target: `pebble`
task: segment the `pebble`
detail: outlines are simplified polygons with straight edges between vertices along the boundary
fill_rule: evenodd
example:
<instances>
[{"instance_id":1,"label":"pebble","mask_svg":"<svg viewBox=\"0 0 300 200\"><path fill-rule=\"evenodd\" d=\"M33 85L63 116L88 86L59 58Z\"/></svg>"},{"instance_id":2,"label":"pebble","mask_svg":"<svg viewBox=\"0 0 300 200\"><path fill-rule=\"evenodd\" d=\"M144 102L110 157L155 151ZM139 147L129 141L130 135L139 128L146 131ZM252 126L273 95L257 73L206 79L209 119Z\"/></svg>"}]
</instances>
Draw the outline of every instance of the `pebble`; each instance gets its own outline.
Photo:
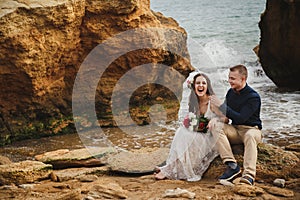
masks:
<instances>
[{"instance_id":1,"label":"pebble","mask_svg":"<svg viewBox=\"0 0 300 200\"><path fill-rule=\"evenodd\" d=\"M273 185L277 186L278 187L284 188L285 186L285 180L283 179L278 179L280 178L276 179L273 181Z\"/></svg>"},{"instance_id":2,"label":"pebble","mask_svg":"<svg viewBox=\"0 0 300 200\"><path fill-rule=\"evenodd\" d=\"M162 196L165 198L181 198L179 197L183 198L194 199L195 197L195 193L189 191L185 189L177 188L175 189L170 189L166 190L164 195Z\"/></svg>"},{"instance_id":3,"label":"pebble","mask_svg":"<svg viewBox=\"0 0 300 200\"><path fill-rule=\"evenodd\" d=\"M20 188L27 189L33 189L34 187L34 185L32 184L23 184L19 185Z\"/></svg>"},{"instance_id":4,"label":"pebble","mask_svg":"<svg viewBox=\"0 0 300 200\"><path fill-rule=\"evenodd\" d=\"M219 181L220 183L221 184L225 186L235 187L233 186L235 186L232 182L224 180L221 180Z\"/></svg>"}]
</instances>

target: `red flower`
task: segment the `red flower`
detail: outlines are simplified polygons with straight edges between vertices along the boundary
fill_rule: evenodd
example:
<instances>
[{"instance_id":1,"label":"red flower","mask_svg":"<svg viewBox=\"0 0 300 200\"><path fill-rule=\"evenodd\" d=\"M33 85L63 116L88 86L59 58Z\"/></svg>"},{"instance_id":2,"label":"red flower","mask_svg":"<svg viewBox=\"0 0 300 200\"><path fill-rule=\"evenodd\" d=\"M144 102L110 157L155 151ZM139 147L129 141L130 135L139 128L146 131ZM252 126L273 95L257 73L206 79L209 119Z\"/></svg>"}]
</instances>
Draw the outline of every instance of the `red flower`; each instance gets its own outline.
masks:
<instances>
[{"instance_id":1,"label":"red flower","mask_svg":"<svg viewBox=\"0 0 300 200\"><path fill-rule=\"evenodd\" d=\"M204 122L200 122L199 124L199 128L200 130L204 130L204 129L206 125Z\"/></svg>"},{"instance_id":2,"label":"red flower","mask_svg":"<svg viewBox=\"0 0 300 200\"><path fill-rule=\"evenodd\" d=\"M206 117L202 116L201 116L199 120L198 130L196 130L203 133L207 133L208 129L207 131L207 126L209 121Z\"/></svg>"}]
</instances>

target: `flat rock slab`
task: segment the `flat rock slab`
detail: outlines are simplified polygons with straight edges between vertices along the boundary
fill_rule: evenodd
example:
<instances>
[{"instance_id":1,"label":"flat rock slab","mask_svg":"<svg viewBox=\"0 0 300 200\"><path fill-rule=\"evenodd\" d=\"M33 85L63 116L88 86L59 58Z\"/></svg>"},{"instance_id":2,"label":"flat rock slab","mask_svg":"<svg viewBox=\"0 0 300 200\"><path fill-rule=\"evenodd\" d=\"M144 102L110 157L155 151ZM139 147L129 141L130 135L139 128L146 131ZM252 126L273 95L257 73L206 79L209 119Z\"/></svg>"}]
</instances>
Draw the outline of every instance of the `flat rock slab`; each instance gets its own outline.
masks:
<instances>
[{"instance_id":1,"label":"flat rock slab","mask_svg":"<svg viewBox=\"0 0 300 200\"><path fill-rule=\"evenodd\" d=\"M63 0L59 1L55 0L42 0L40 1L8 1L4 3L1 3L0 8L0 17L1 17L6 14L10 13L14 11L18 8L23 7L28 9L33 8L52 6L55 6L67 2L67 0Z\"/></svg>"},{"instance_id":2,"label":"flat rock slab","mask_svg":"<svg viewBox=\"0 0 300 200\"><path fill-rule=\"evenodd\" d=\"M128 194L131 193L125 189L117 182L116 181L109 178L102 177L95 181L91 184L84 184L82 188L81 187L81 191L85 191L87 195L84 199L96 199L132 199L128 198ZM137 197L138 198L132 198L134 199L142 199Z\"/></svg>"},{"instance_id":3,"label":"flat rock slab","mask_svg":"<svg viewBox=\"0 0 300 200\"><path fill-rule=\"evenodd\" d=\"M239 184L237 185L233 188L233 192L240 195L248 197L254 197L259 196L265 193L263 189L259 187L247 185L245 184Z\"/></svg>"},{"instance_id":4,"label":"flat rock slab","mask_svg":"<svg viewBox=\"0 0 300 200\"><path fill-rule=\"evenodd\" d=\"M52 172L50 176L52 181L62 182L65 181L77 178L83 178L83 176L91 174L107 173L108 169L106 166L101 166L103 167L84 168L73 168L60 170L56 170Z\"/></svg>"},{"instance_id":5,"label":"flat rock slab","mask_svg":"<svg viewBox=\"0 0 300 200\"><path fill-rule=\"evenodd\" d=\"M96 147L92 148L86 148L71 150L66 149L62 149L45 153L40 155L35 155L35 159L42 162L53 165L54 170L55 169L60 169L72 167L87 167L100 166L105 164L106 160L106 156L107 156L112 153L116 153L115 149L111 147Z\"/></svg>"},{"instance_id":6,"label":"flat rock slab","mask_svg":"<svg viewBox=\"0 0 300 200\"><path fill-rule=\"evenodd\" d=\"M126 173L133 174L142 174L154 172L155 166L159 166L163 164L166 160L168 156L169 152L169 148L165 148L151 149L146 148L131 152L121 152L108 158L107 165L111 171Z\"/></svg>"},{"instance_id":7,"label":"flat rock slab","mask_svg":"<svg viewBox=\"0 0 300 200\"><path fill-rule=\"evenodd\" d=\"M294 197L294 192L291 190L285 189L283 188L273 187L266 186L262 188L265 190L269 193L276 196L287 197Z\"/></svg>"},{"instance_id":8,"label":"flat rock slab","mask_svg":"<svg viewBox=\"0 0 300 200\"><path fill-rule=\"evenodd\" d=\"M0 154L0 165L11 164L12 162L8 157L2 156Z\"/></svg>"},{"instance_id":9,"label":"flat rock slab","mask_svg":"<svg viewBox=\"0 0 300 200\"><path fill-rule=\"evenodd\" d=\"M285 147L285 150L293 151L300 152L300 143L295 143L297 144L291 144Z\"/></svg>"},{"instance_id":10,"label":"flat rock slab","mask_svg":"<svg viewBox=\"0 0 300 200\"><path fill-rule=\"evenodd\" d=\"M32 183L43 179L47 179L52 170L52 165L43 163L38 161L31 161L27 160L21 162L8 164L4 165L0 165L0 185L8 185L13 183L18 185L28 183Z\"/></svg>"}]
</instances>

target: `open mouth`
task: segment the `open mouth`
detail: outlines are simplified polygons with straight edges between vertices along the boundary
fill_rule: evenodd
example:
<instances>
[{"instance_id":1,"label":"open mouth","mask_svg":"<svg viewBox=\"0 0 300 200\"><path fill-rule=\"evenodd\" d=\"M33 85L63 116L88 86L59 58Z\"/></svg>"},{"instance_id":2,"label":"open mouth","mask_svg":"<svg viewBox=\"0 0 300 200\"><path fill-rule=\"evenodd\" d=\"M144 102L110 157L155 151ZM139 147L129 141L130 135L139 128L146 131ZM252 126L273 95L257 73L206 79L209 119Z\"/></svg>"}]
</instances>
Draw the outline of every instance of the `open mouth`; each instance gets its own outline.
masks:
<instances>
[{"instance_id":1,"label":"open mouth","mask_svg":"<svg viewBox=\"0 0 300 200\"><path fill-rule=\"evenodd\" d=\"M203 89L198 89L198 92L203 92L205 90Z\"/></svg>"}]
</instances>

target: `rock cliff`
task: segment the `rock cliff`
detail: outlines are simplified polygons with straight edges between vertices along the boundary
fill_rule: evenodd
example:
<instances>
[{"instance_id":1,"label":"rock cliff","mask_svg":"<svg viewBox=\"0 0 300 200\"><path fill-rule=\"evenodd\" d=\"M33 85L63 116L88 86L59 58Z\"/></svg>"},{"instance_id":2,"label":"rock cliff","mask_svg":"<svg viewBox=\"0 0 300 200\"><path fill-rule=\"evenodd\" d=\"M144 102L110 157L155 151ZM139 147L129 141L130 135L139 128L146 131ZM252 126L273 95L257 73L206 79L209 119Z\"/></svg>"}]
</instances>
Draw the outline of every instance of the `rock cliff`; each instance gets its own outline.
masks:
<instances>
[{"instance_id":1,"label":"rock cliff","mask_svg":"<svg viewBox=\"0 0 300 200\"><path fill-rule=\"evenodd\" d=\"M261 21L258 23L261 31L261 37L258 54L262 66L267 76L279 87L295 89L300 90L300 82L298 79L300 75L300 37L299 39L300 31L300 0L267 0L265 12L261 16Z\"/></svg>"},{"instance_id":2,"label":"rock cliff","mask_svg":"<svg viewBox=\"0 0 300 200\"><path fill-rule=\"evenodd\" d=\"M67 132L74 129L72 114L72 92L76 75L81 65L92 50L100 44L116 35L132 29L145 29L145 32L140 32L148 43L152 44L149 48L135 49L120 56L111 63L99 79L95 96L95 102L97 115L100 125L116 125L112 118L111 103L111 97L114 87L119 79L127 72L137 66L149 63L156 63L165 65L179 72L184 78L193 68L189 61L189 56L186 45L186 32L173 20L151 10L149 0L101 0L97 1L87 0L49 0L45 1L25 0L10 0L0 3L0 110L0 145L11 140L57 133ZM137 124L144 124L148 122L147 110L142 111L138 108L154 104L154 101L168 102L173 101L175 106L171 114L171 118L176 116L176 106L178 101L172 91L163 85L149 83L138 88L130 99L131 116ZM114 46L104 50L108 54L112 54L123 47L124 43L115 42ZM181 88L182 82L181 80L173 82L177 88ZM158 71L152 83L153 83L162 78ZM149 27L157 27L159 31L149 31ZM175 53L168 50L170 45L175 49ZM96 122L90 122L86 119L88 126ZM169 34L173 31L180 34ZM151 47L163 47L155 49ZM134 39L131 44L135 44Z\"/></svg>"}]
</instances>

